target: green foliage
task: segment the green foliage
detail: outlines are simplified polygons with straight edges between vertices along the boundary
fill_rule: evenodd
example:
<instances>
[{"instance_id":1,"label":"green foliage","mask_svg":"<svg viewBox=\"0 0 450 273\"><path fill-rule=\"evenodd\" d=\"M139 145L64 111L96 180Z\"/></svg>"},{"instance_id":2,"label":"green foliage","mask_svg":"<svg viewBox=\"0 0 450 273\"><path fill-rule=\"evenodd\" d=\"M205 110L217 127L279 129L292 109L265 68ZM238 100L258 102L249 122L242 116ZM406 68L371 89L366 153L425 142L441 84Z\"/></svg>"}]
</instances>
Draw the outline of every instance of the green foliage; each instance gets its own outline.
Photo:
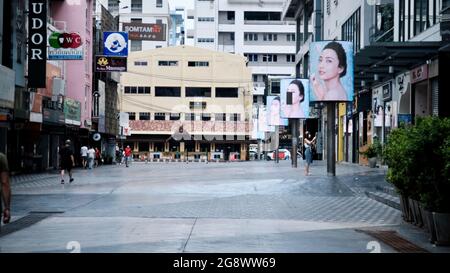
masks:
<instances>
[{"instance_id":1,"label":"green foliage","mask_svg":"<svg viewBox=\"0 0 450 273\"><path fill-rule=\"evenodd\" d=\"M387 180L395 186L401 194L423 202L428 209L435 211L450 212L450 119L444 119L436 117L427 117L425 118L418 118L415 126L410 126L394 130L389 137L384 153L386 161L389 167Z\"/></svg>"},{"instance_id":2,"label":"green foliage","mask_svg":"<svg viewBox=\"0 0 450 273\"><path fill-rule=\"evenodd\" d=\"M382 146L380 142L376 140L374 143L369 145L366 151L358 152L362 155L367 158L372 158L383 155L382 154Z\"/></svg>"}]
</instances>

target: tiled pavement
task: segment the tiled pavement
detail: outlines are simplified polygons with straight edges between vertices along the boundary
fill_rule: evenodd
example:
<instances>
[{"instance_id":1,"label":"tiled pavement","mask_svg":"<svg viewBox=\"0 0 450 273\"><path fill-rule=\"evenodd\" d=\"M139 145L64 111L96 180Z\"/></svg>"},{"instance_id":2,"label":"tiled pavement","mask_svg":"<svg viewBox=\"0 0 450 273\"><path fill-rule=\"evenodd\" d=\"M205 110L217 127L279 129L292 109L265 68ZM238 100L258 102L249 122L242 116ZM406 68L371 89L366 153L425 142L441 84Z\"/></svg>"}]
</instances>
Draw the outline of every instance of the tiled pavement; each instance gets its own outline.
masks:
<instances>
[{"instance_id":1,"label":"tiled pavement","mask_svg":"<svg viewBox=\"0 0 450 273\"><path fill-rule=\"evenodd\" d=\"M14 221L33 212L61 212L47 217L32 225L0 237L0 252L66 252L66 242L79 241L85 252L366 252L366 244L374 238L354 230L364 228L383 228L403 230L399 211L366 197L363 190L386 184L383 180L385 169L370 169L353 165L338 165L336 178L325 175L325 162L315 162L311 177L302 176L303 169L293 169L287 161L277 165L272 162L208 163L134 163L129 169L122 166L105 166L92 170L75 170L75 182L70 185L59 185L59 175L43 174L12 178ZM415 238L426 242L426 234L408 232ZM382 244L383 252L394 252L392 248Z\"/></svg>"}]
</instances>

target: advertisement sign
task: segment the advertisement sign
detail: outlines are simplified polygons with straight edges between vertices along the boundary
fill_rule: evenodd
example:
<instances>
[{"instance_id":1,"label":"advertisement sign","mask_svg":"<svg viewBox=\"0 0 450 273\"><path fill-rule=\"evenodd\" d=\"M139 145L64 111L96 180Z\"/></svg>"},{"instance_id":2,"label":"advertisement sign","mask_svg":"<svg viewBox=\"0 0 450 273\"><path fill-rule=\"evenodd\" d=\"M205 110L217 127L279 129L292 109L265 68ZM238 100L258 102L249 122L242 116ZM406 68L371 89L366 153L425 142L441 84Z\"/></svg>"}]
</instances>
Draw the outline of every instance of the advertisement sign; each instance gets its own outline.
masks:
<instances>
[{"instance_id":1,"label":"advertisement sign","mask_svg":"<svg viewBox=\"0 0 450 273\"><path fill-rule=\"evenodd\" d=\"M392 82L388 82L390 83L383 85L382 90L383 95L383 99L384 101L388 101L392 100Z\"/></svg>"},{"instance_id":2,"label":"advertisement sign","mask_svg":"<svg viewBox=\"0 0 450 273\"><path fill-rule=\"evenodd\" d=\"M127 70L127 58L125 57L116 57L100 56L96 56L95 59L95 72L126 72Z\"/></svg>"},{"instance_id":3,"label":"advertisement sign","mask_svg":"<svg viewBox=\"0 0 450 273\"><path fill-rule=\"evenodd\" d=\"M100 80L98 82L98 91L99 95L97 99L98 99L98 113L99 117L98 124L98 131L101 133L106 133L106 105L105 82L104 82Z\"/></svg>"},{"instance_id":4,"label":"advertisement sign","mask_svg":"<svg viewBox=\"0 0 450 273\"><path fill-rule=\"evenodd\" d=\"M309 84L309 80L305 79L282 79L280 83L281 93L281 118L300 118L304 119L309 118L309 103L310 99Z\"/></svg>"},{"instance_id":5,"label":"advertisement sign","mask_svg":"<svg viewBox=\"0 0 450 273\"><path fill-rule=\"evenodd\" d=\"M310 65L310 77L311 102L327 101L344 102L353 101L354 87L353 49L353 43L344 41L325 41L323 42L313 42L310 47L311 60Z\"/></svg>"},{"instance_id":6,"label":"advertisement sign","mask_svg":"<svg viewBox=\"0 0 450 273\"><path fill-rule=\"evenodd\" d=\"M267 110L268 120L268 125L275 126L288 126L288 119L285 119L281 118L281 100L279 96L268 96L267 99L267 106L268 112Z\"/></svg>"},{"instance_id":7,"label":"advertisement sign","mask_svg":"<svg viewBox=\"0 0 450 273\"><path fill-rule=\"evenodd\" d=\"M129 127L129 114L126 112L120 112L119 117L119 126L124 127Z\"/></svg>"},{"instance_id":8,"label":"advertisement sign","mask_svg":"<svg viewBox=\"0 0 450 273\"><path fill-rule=\"evenodd\" d=\"M0 65L0 107L9 108L14 108L15 88L15 71L4 66Z\"/></svg>"},{"instance_id":9,"label":"advertisement sign","mask_svg":"<svg viewBox=\"0 0 450 273\"><path fill-rule=\"evenodd\" d=\"M76 33L64 33L54 32L49 36L48 59L51 60L82 60L84 54L82 44L82 40L80 35Z\"/></svg>"},{"instance_id":10,"label":"advertisement sign","mask_svg":"<svg viewBox=\"0 0 450 273\"><path fill-rule=\"evenodd\" d=\"M134 23L123 23L123 31L128 33L129 39L134 40L160 41L165 41L166 24L152 24L138 23L132 22Z\"/></svg>"},{"instance_id":11,"label":"advertisement sign","mask_svg":"<svg viewBox=\"0 0 450 273\"><path fill-rule=\"evenodd\" d=\"M417 68L412 70L410 74L411 76L411 82L412 84L428 79L428 65L425 64Z\"/></svg>"},{"instance_id":12,"label":"advertisement sign","mask_svg":"<svg viewBox=\"0 0 450 273\"><path fill-rule=\"evenodd\" d=\"M401 127L407 125L412 124L412 115L410 114L398 114L398 126Z\"/></svg>"},{"instance_id":13,"label":"advertisement sign","mask_svg":"<svg viewBox=\"0 0 450 273\"><path fill-rule=\"evenodd\" d=\"M65 123L68 124L80 126L81 124L81 103L78 101L69 98L65 98L64 103L64 109Z\"/></svg>"},{"instance_id":14,"label":"advertisement sign","mask_svg":"<svg viewBox=\"0 0 450 273\"><path fill-rule=\"evenodd\" d=\"M28 11L28 51L28 88L46 88L46 74L47 52L47 0L29 0Z\"/></svg>"},{"instance_id":15,"label":"advertisement sign","mask_svg":"<svg viewBox=\"0 0 450 273\"><path fill-rule=\"evenodd\" d=\"M44 108L43 111L43 121L46 123L61 124L65 124L65 115L63 111L54 109Z\"/></svg>"},{"instance_id":16,"label":"advertisement sign","mask_svg":"<svg viewBox=\"0 0 450 273\"><path fill-rule=\"evenodd\" d=\"M104 44L104 50L103 54L106 56L120 56L124 57L128 56L128 33L124 32L104 32L103 38Z\"/></svg>"}]
</instances>

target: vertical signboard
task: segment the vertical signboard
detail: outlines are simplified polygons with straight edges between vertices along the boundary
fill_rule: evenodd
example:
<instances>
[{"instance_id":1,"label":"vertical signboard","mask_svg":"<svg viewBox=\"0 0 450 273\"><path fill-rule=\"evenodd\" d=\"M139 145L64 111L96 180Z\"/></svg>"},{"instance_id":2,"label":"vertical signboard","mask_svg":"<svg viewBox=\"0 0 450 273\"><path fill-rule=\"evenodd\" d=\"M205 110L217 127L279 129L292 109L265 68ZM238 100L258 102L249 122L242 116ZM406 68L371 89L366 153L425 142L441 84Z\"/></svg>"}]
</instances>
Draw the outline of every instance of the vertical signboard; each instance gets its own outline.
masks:
<instances>
[{"instance_id":1,"label":"vertical signboard","mask_svg":"<svg viewBox=\"0 0 450 273\"><path fill-rule=\"evenodd\" d=\"M286 118L299 118L304 119L309 118L309 80L303 79L283 79L280 84L281 92L281 117Z\"/></svg>"},{"instance_id":2,"label":"vertical signboard","mask_svg":"<svg viewBox=\"0 0 450 273\"><path fill-rule=\"evenodd\" d=\"M310 48L311 56L310 69L311 77L310 81L311 97L311 102L329 101L342 102L353 101L354 85L353 50L353 43L345 41L323 41L311 43Z\"/></svg>"},{"instance_id":3,"label":"vertical signboard","mask_svg":"<svg viewBox=\"0 0 450 273\"><path fill-rule=\"evenodd\" d=\"M28 8L29 12L28 27L29 36L28 37L28 87L33 88L46 88L46 72L47 50L47 0L29 0L29 4Z\"/></svg>"}]
</instances>

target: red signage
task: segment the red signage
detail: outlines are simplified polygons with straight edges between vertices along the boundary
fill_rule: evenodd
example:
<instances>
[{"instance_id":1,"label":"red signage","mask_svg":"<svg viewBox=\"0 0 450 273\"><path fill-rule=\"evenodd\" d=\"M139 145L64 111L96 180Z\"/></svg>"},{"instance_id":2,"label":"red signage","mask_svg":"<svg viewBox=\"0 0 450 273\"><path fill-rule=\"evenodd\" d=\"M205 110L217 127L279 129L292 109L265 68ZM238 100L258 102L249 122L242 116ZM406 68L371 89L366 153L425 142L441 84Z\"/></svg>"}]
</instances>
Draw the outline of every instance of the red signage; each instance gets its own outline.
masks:
<instances>
[{"instance_id":1,"label":"red signage","mask_svg":"<svg viewBox=\"0 0 450 273\"><path fill-rule=\"evenodd\" d=\"M411 82L412 84L428 79L428 65L425 64L411 71Z\"/></svg>"}]
</instances>

